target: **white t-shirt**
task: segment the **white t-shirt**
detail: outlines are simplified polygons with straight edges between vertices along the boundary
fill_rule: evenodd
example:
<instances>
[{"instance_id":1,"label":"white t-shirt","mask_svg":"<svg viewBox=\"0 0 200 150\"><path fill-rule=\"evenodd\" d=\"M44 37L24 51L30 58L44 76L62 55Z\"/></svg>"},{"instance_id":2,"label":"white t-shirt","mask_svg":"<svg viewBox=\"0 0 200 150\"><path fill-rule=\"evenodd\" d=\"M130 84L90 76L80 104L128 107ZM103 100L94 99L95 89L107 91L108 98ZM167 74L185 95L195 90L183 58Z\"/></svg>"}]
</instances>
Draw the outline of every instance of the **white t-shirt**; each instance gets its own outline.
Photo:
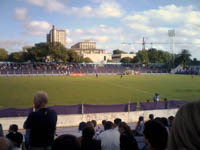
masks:
<instances>
[{"instance_id":1,"label":"white t-shirt","mask_svg":"<svg viewBox=\"0 0 200 150\"><path fill-rule=\"evenodd\" d=\"M97 140L100 140L101 142L101 146L102 150L120 150L120 133L114 129L110 129L108 130L107 130L103 132L98 136L97 135Z\"/></svg>"}]
</instances>

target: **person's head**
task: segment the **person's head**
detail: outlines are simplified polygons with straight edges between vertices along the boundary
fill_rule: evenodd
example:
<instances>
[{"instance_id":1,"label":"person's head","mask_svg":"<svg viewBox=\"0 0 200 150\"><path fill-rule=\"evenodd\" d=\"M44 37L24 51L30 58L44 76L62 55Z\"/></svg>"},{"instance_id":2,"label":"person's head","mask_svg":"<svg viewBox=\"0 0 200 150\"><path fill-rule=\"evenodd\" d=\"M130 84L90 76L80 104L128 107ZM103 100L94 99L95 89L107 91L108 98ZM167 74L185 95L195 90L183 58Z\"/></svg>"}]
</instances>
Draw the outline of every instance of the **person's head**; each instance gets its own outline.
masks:
<instances>
[{"instance_id":1,"label":"person's head","mask_svg":"<svg viewBox=\"0 0 200 150\"><path fill-rule=\"evenodd\" d=\"M168 146L170 150L196 150L200 149L200 116L200 101L194 101L196 102L191 102L187 103L180 108L177 113L173 122L173 124L170 136L169 144Z\"/></svg>"},{"instance_id":2,"label":"person's head","mask_svg":"<svg viewBox=\"0 0 200 150\"><path fill-rule=\"evenodd\" d=\"M87 126L95 128L94 127L94 125L92 121L88 121L87 124Z\"/></svg>"},{"instance_id":3,"label":"person's head","mask_svg":"<svg viewBox=\"0 0 200 150\"><path fill-rule=\"evenodd\" d=\"M117 127L122 121L120 118L116 118L115 120L114 118L114 125Z\"/></svg>"},{"instance_id":4,"label":"person's head","mask_svg":"<svg viewBox=\"0 0 200 150\"><path fill-rule=\"evenodd\" d=\"M149 117L150 120L153 120L154 119L154 115L152 114L150 114Z\"/></svg>"},{"instance_id":5,"label":"person's head","mask_svg":"<svg viewBox=\"0 0 200 150\"><path fill-rule=\"evenodd\" d=\"M0 137L5 135L3 133L3 128L1 123L0 126Z\"/></svg>"},{"instance_id":6,"label":"person's head","mask_svg":"<svg viewBox=\"0 0 200 150\"><path fill-rule=\"evenodd\" d=\"M174 120L174 116L169 116L168 118L169 126L172 126Z\"/></svg>"},{"instance_id":7,"label":"person's head","mask_svg":"<svg viewBox=\"0 0 200 150\"><path fill-rule=\"evenodd\" d=\"M81 150L81 148L80 143L76 137L72 135L65 134L63 135L62 135L55 139L55 140L52 145L52 149L50 150L67 150L65 149L74 150Z\"/></svg>"},{"instance_id":8,"label":"person's head","mask_svg":"<svg viewBox=\"0 0 200 150\"><path fill-rule=\"evenodd\" d=\"M106 130L113 129L114 128L114 124L110 121L107 121L105 124L104 129Z\"/></svg>"},{"instance_id":9,"label":"person's head","mask_svg":"<svg viewBox=\"0 0 200 150\"><path fill-rule=\"evenodd\" d=\"M48 94L47 93L43 91L40 91L36 93L34 97L34 106L36 109L40 109L45 107L48 102Z\"/></svg>"},{"instance_id":10,"label":"person's head","mask_svg":"<svg viewBox=\"0 0 200 150\"><path fill-rule=\"evenodd\" d=\"M163 117L161 119L162 124L166 127L168 127L168 122L167 118Z\"/></svg>"},{"instance_id":11,"label":"person's head","mask_svg":"<svg viewBox=\"0 0 200 150\"><path fill-rule=\"evenodd\" d=\"M95 128L97 124L96 120L93 120L91 121L93 124Z\"/></svg>"},{"instance_id":12,"label":"person's head","mask_svg":"<svg viewBox=\"0 0 200 150\"><path fill-rule=\"evenodd\" d=\"M124 122L121 122L118 127L120 134L121 134L125 131L131 132L131 130L129 126Z\"/></svg>"},{"instance_id":13,"label":"person's head","mask_svg":"<svg viewBox=\"0 0 200 150\"><path fill-rule=\"evenodd\" d=\"M92 127L86 126L88 127L84 127L82 131L82 138L85 139L92 139L95 134L95 131L93 127Z\"/></svg>"},{"instance_id":14,"label":"person's head","mask_svg":"<svg viewBox=\"0 0 200 150\"><path fill-rule=\"evenodd\" d=\"M86 128L87 124L86 122L80 122L79 125L78 129L80 130L78 131L82 131L85 126Z\"/></svg>"},{"instance_id":15,"label":"person's head","mask_svg":"<svg viewBox=\"0 0 200 150\"><path fill-rule=\"evenodd\" d=\"M157 118L153 119L159 122L162 123L161 118L160 117L155 117Z\"/></svg>"},{"instance_id":16,"label":"person's head","mask_svg":"<svg viewBox=\"0 0 200 150\"><path fill-rule=\"evenodd\" d=\"M17 132L18 130L18 126L15 124L11 124L13 125L10 125L9 129L9 133L13 132Z\"/></svg>"},{"instance_id":17,"label":"person's head","mask_svg":"<svg viewBox=\"0 0 200 150\"><path fill-rule=\"evenodd\" d=\"M140 123L142 121L144 121L144 117L142 116L140 116L139 119Z\"/></svg>"},{"instance_id":18,"label":"person's head","mask_svg":"<svg viewBox=\"0 0 200 150\"><path fill-rule=\"evenodd\" d=\"M106 120L102 120L102 125L104 126L106 122Z\"/></svg>"},{"instance_id":19,"label":"person's head","mask_svg":"<svg viewBox=\"0 0 200 150\"><path fill-rule=\"evenodd\" d=\"M12 150L13 149L13 145L11 141L8 139L4 137L0 137L0 150Z\"/></svg>"},{"instance_id":20,"label":"person's head","mask_svg":"<svg viewBox=\"0 0 200 150\"><path fill-rule=\"evenodd\" d=\"M145 140L148 144L148 145L156 150L163 150L167 147L168 137L168 133L166 129L163 124L162 124L159 122L155 120L151 120L147 121L144 125L144 128L143 133Z\"/></svg>"},{"instance_id":21,"label":"person's head","mask_svg":"<svg viewBox=\"0 0 200 150\"><path fill-rule=\"evenodd\" d=\"M105 130L105 125L107 121L106 120L102 120L102 124Z\"/></svg>"}]
</instances>

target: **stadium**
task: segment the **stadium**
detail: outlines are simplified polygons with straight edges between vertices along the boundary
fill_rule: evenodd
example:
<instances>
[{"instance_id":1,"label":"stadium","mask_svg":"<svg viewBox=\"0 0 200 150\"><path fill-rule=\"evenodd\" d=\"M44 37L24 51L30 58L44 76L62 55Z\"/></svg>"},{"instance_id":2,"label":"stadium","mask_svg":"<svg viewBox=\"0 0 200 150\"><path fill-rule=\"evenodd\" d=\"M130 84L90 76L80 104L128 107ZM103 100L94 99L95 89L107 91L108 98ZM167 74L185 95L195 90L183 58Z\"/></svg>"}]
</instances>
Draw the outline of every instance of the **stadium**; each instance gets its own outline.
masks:
<instances>
[{"instance_id":1,"label":"stadium","mask_svg":"<svg viewBox=\"0 0 200 150\"><path fill-rule=\"evenodd\" d=\"M0 53L0 150L200 150L200 122L199 118L200 114L200 42L199 38L200 16L200 4L197 0L183 1L143 0L137 1L129 0L20 0L11 1L1 1Z\"/></svg>"}]
</instances>

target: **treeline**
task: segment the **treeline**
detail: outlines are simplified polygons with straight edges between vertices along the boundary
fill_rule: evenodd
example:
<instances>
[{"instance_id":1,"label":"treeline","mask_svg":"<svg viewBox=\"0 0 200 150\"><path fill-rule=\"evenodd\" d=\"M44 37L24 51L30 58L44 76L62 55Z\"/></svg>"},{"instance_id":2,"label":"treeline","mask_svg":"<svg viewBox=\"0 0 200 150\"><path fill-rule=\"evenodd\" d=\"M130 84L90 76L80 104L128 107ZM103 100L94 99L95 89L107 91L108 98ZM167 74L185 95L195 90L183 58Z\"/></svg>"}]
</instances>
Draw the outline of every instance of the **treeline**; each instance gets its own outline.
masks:
<instances>
[{"instance_id":1,"label":"treeline","mask_svg":"<svg viewBox=\"0 0 200 150\"><path fill-rule=\"evenodd\" d=\"M158 50L154 48L151 48L151 49L143 51L141 50L137 52L135 57L133 59L129 57L125 57L121 59L121 62L124 63L141 63L145 64L152 63L165 63L169 65L170 66L175 67L179 65L181 65L184 67L186 67L190 65L200 65L200 61L198 61L195 57L192 61L191 56L189 50L184 49L178 54L172 54L168 52L162 50ZM118 55L120 51L121 55L122 54L125 52L118 50L117 51ZM116 49L115 52L116 54ZM113 52L114 54L114 51Z\"/></svg>"},{"instance_id":2,"label":"treeline","mask_svg":"<svg viewBox=\"0 0 200 150\"><path fill-rule=\"evenodd\" d=\"M34 44L36 45L31 48L27 49L27 52L15 52L8 54L8 52L4 49L0 48L0 61L22 62L28 62L26 61L33 62L65 62L63 63L70 62L79 63L84 62L88 63L93 61L89 58L83 58L73 51L65 48L63 45L58 42L54 42L56 43L40 43ZM123 63L140 63L144 64L153 63L163 63L168 64L169 68L179 66L177 65L182 65L186 67L190 65L200 65L200 61L198 61L195 57L192 61L191 56L189 50L184 49L178 54L172 54L166 51L160 50L154 49L156 48L151 48L151 49L143 51L141 50L137 52L135 57L133 59L129 57L122 58L121 61ZM121 50L117 49L118 50L113 50L113 54L127 54L127 53ZM133 52L129 53L133 55Z\"/></svg>"},{"instance_id":3,"label":"treeline","mask_svg":"<svg viewBox=\"0 0 200 150\"><path fill-rule=\"evenodd\" d=\"M29 48L28 47L27 52L21 52L23 51L10 53L8 56L8 52L4 49L0 48L0 61L22 62L28 62L26 61L35 62L48 62L46 61L55 62L65 62L63 63L70 62L79 63L84 62L88 63L93 61L89 58L84 58L80 57L77 53L71 50L66 49L63 45L58 42L54 42L56 43L40 43L34 44L36 45L31 48Z\"/></svg>"}]
</instances>

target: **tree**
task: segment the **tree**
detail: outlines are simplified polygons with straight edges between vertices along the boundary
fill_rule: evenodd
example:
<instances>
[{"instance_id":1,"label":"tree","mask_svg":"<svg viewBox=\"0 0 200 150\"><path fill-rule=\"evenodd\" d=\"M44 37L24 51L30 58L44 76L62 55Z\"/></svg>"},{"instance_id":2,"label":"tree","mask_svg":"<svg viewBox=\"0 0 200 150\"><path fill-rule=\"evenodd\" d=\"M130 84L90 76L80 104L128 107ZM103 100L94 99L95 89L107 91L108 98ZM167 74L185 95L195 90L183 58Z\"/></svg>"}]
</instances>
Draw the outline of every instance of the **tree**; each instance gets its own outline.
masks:
<instances>
[{"instance_id":1,"label":"tree","mask_svg":"<svg viewBox=\"0 0 200 150\"><path fill-rule=\"evenodd\" d=\"M8 60L8 53L4 48L0 48L0 61L4 61Z\"/></svg>"},{"instance_id":2,"label":"tree","mask_svg":"<svg viewBox=\"0 0 200 150\"><path fill-rule=\"evenodd\" d=\"M73 62L77 63L78 62L82 62L83 60L82 59L75 51L71 50L67 50L68 60L68 62Z\"/></svg>"},{"instance_id":3,"label":"tree","mask_svg":"<svg viewBox=\"0 0 200 150\"><path fill-rule=\"evenodd\" d=\"M117 49L115 50L113 50L113 54L125 54L127 53L121 50Z\"/></svg>"},{"instance_id":4,"label":"tree","mask_svg":"<svg viewBox=\"0 0 200 150\"><path fill-rule=\"evenodd\" d=\"M92 63L93 61L88 57L85 58L84 57L82 61L86 63Z\"/></svg>"},{"instance_id":5,"label":"tree","mask_svg":"<svg viewBox=\"0 0 200 150\"><path fill-rule=\"evenodd\" d=\"M49 50L49 44L47 43L36 43L34 47L27 49L26 58L26 60L29 60L33 62L45 62L47 58L47 55L48 57L50 55Z\"/></svg>"},{"instance_id":6,"label":"tree","mask_svg":"<svg viewBox=\"0 0 200 150\"><path fill-rule=\"evenodd\" d=\"M48 43L48 48L50 57L55 61L60 62L66 62L68 59L69 58L67 54L67 50L60 42L57 42L53 43Z\"/></svg>"},{"instance_id":7,"label":"tree","mask_svg":"<svg viewBox=\"0 0 200 150\"><path fill-rule=\"evenodd\" d=\"M68 58L67 50L62 44L58 42L53 42L55 43L38 43L33 47L28 49L26 55L26 59L35 62L44 62L48 60L46 59L50 57L50 61L65 62L69 59Z\"/></svg>"},{"instance_id":8,"label":"tree","mask_svg":"<svg viewBox=\"0 0 200 150\"><path fill-rule=\"evenodd\" d=\"M137 55L134 57L132 62L135 63L139 63L137 62L142 63L149 63L149 61L148 52L146 51L138 51Z\"/></svg>"},{"instance_id":9,"label":"tree","mask_svg":"<svg viewBox=\"0 0 200 150\"><path fill-rule=\"evenodd\" d=\"M14 52L10 54L9 57L9 61L16 62L24 62L25 60L25 59L24 55L25 57L24 52Z\"/></svg>"},{"instance_id":10,"label":"tree","mask_svg":"<svg viewBox=\"0 0 200 150\"><path fill-rule=\"evenodd\" d=\"M132 58L128 57L125 57L121 59L120 62L125 63L131 63L132 62Z\"/></svg>"},{"instance_id":11,"label":"tree","mask_svg":"<svg viewBox=\"0 0 200 150\"><path fill-rule=\"evenodd\" d=\"M148 54L149 60L152 64L153 63L159 62L158 57L159 59L158 55L158 51L156 49L152 48L148 50Z\"/></svg>"},{"instance_id":12,"label":"tree","mask_svg":"<svg viewBox=\"0 0 200 150\"><path fill-rule=\"evenodd\" d=\"M183 49L180 54L177 55L175 59L176 66L177 65L183 65L184 68L188 67L187 66L187 64L188 66L191 61L191 57L190 59L191 55L189 51L190 50Z\"/></svg>"}]
</instances>

